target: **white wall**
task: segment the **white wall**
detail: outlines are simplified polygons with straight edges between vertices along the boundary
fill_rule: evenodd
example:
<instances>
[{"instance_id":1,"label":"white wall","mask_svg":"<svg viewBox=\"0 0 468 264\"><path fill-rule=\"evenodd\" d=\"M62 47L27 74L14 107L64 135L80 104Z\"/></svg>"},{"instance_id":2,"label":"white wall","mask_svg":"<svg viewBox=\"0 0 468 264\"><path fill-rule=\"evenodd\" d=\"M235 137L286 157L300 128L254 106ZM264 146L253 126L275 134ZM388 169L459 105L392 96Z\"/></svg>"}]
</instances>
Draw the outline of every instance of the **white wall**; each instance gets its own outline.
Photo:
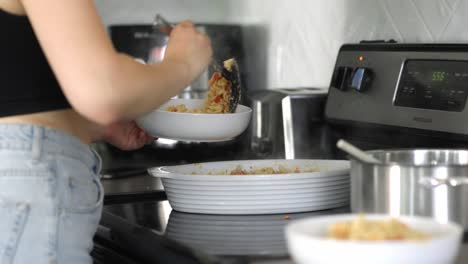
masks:
<instances>
[{"instance_id":1,"label":"white wall","mask_svg":"<svg viewBox=\"0 0 468 264\"><path fill-rule=\"evenodd\" d=\"M268 43L263 47L253 47L257 49L266 49L267 59L267 88L306 87L327 87L338 50L342 43L374 39L394 39L400 42L468 42L468 0L191 0L95 0L105 23L132 23L136 22L149 23L157 11L174 20L189 18L197 22L216 23L237 23L267 25L266 41L258 41L258 43ZM255 45L256 40L252 39L249 45ZM252 38L259 37L253 34Z\"/></svg>"},{"instance_id":2,"label":"white wall","mask_svg":"<svg viewBox=\"0 0 468 264\"><path fill-rule=\"evenodd\" d=\"M197 22L210 23L241 23L250 20L246 16L247 12L244 12L243 3L249 0L94 0L105 24L151 23L153 18L156 13L160 13L172 21L180 21L184 19L190 19Z\"/></svg>"}]
</instances>

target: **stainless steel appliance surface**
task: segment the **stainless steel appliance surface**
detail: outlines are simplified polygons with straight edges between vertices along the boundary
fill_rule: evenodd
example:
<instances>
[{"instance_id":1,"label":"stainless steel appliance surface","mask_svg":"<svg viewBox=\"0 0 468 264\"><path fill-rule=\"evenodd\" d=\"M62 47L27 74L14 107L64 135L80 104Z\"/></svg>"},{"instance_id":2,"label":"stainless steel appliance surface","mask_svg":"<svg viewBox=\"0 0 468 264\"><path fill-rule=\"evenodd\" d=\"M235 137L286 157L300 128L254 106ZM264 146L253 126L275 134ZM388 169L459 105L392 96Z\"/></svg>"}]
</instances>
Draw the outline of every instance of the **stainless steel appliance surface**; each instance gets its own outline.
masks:
<instances>
[{"instance_id":1,"label":"stainless steel appliance surface","mask_svg":"<svg viewBox=\"0 0 468 264\"><path fill-rule=\"evenodd\" d=\"M431 44L370 44L368 45L344 45L341 49L338 56L327 101L326 116L331 119L405 128L410 128L454 134L468 135L468 125L463 118L468 115L466 106L468 73L468 50L467 45Z\"/></svg>"},{"instance_id":2,"label":"stainless steel appliance surface","mask_svg":"<svg viewBox=\"0 0 468 264\"><path fill-rule=\"evenodd\" d=\"M468 193L468 150L459 150L418 149L412 150L370 151L366 152L382 161L378 163L365 162L351 159L351 169L352 187L351 191L352 203L352 211L356 212L377 213L384 213L394 215L411 215L431 217L443 223L450 221L459 223L468 229L468 205L466 201Z\"/></svg>"},{"instance_id":3,"label":"stainless steel appliance surface","mask_svg":"<svg viewBox=\"0 0 468 264\"><path fill-rule=\"evenodd\" d=\"M373 43L344 45L339 52L334 73L322 110L324 114L319 124L324 127L322 140L311 141L305 148L316 157L320 156L331 159L348 159L344 152L334 147L338 139L344 139L364 150L404 150L405 155L393 154L383 155L389 160L424 163L432 159L430 154L412 154L411 149L447 149L446 154L440 153L438 161L463 166L464 155L449 151L457 149L468 149L468 129L466 122L465 93L467 88L462 80L468 76L459 63L468 63L468 45L438 45ZM284 235L278 230L289 221L303 216L302 214L258 216L252 217L206 216L172 211L165 197L164 190L158 181L145 173L136 176L103 181L106 192L103 221L96 240L107 245L110 240L123 255L145 260L128 263L159 263L188 263L196 256L202 256L196 263L292 263L284 244ZM460 204L467 191L464 186L452 187L449 181L447 185L439 175L458 176L447 172L457 171L449 166L440 173L418 176L414 166L407 167L412 177L390 177L391 167L382 166L380 174L371 169L372 164L357 164L362 166L361 179L352 175L352 181L363 180L362 187L368 190L362 193L367 205L374 204L376 210L400 211L404 208L415 208L416 204L426 201L423 194L432 195L430 202L440 210L466 213L465 205ZM226 142L224 146L211 147L204 144L197 146L181 144L175 149L163 149L150 146L139 152L135 152L132 159L112 159L112 165L118 173L118 168L179 164L197 160L201 161L261 158L260 154L253 152L249 139L257 129L252 122L251 133L245 133L241 142ZM282 103L284 95L267 91L262 95L253 98L252 102L259 101L262 137L270 137L275 145L282 134ZM419 188L419 198L410 192L411 185L416 188L419 178L432 176L429 183L445 183L439 187ZM466 236L457 263L468 263L468 242ZM240 231L255 230L251 232L237 232L232 238L242 242L233 245L222 241L232 242L227 237L236 226ZM407 207L395 202L391 208L378 203L389 200L409 201ZM114 225L106 218L110 215L117 217L122 225ZM305 137L321 138L313 135L316 129L305 130ZM313 104L306 107L298 107L303 111L315 109ZM240 253L239 248L249 243L253 245ZM182 250L178 244L189 246L193 251ZM337 211L327 210L316 214L333 214ZM405 167L401 165L392 170L403 172ZM178 257L164 262L161 257ZM352 208L343 208L341 212L350 212ZM255 244L265 238L267 242ZM127 263L115 261L107 263Z\"/></svg>"},{"instance_id":4,"label":"stainless steel appliance surface","mask_svg":"<svg viewBox=\"0 0 468 264\"><path fill-rule=\"evenodd\" d=\"M327 90L315 88L307 88L297 88L266 90L253 92L246 96L249 101L252 109L252 124L250 127L250 148L257 158L283 158L288 159L311 158L327 158L327 152L331 152L332 143L327 136L323 111L326 98Z\"/></svg>"}]
</instances>

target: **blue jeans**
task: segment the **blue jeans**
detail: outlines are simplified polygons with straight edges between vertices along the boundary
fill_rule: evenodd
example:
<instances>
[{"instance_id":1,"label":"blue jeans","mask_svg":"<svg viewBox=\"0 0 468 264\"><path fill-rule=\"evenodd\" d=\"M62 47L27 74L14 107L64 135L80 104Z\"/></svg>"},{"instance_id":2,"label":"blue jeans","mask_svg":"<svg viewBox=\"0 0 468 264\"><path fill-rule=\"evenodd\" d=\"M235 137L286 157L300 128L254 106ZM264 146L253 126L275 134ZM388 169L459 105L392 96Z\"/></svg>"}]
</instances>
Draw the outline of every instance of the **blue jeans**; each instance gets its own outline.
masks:
<instances>
[{"instance_id":1,"label":"blue jeans","mask_svg":"<svg viewBox=\"0 0 468 264\"><path fill-rule=\"evenodd\" d=\"M78 139L64 132L39 126L23 124L0 124L0 264L19 263L32 263L36 264L49 263L93 263L89 253L93 245L93 236L96 231L101 215L103 198L103 190L99 179L100 159L89 147Z\"/></svg>"}]
</instances>

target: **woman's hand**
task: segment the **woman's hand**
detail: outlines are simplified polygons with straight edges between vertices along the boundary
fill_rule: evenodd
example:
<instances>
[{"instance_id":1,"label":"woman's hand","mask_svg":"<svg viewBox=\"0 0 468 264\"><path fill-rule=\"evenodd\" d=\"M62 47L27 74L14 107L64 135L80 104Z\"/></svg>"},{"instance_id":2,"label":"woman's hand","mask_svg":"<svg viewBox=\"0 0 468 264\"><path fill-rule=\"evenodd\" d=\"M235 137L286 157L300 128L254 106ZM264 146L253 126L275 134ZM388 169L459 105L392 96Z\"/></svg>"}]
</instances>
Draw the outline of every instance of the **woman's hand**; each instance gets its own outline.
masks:
<instances>
[{"instance_id":1,"label":"woman's hand","mask_svg":"<svg viewBox=\"0 0 468 264\"><path fill-rule=\"evenodd\" d=\"M122 150L133 150L138 149L149 143L150 143L156 139L148 134L143 130L133 121L129 122L112 124L106 127L103 136L103 140Z\"/></svg>"},{"instance_id":2,"label":"woman's hand","mask_svg":"<svg viewBox=\"0 0 468 264\"><path fill-rule=\"evenodd\" d=\"M171 32L165 54L164 61L181 63L187 66L190 83L195 79L206 69L210 62L212 57L213 51L212 52L211 42L208 36L198 31L197 30L192 22L187 20L177 24Z\"/></svg>"}]
</instances>

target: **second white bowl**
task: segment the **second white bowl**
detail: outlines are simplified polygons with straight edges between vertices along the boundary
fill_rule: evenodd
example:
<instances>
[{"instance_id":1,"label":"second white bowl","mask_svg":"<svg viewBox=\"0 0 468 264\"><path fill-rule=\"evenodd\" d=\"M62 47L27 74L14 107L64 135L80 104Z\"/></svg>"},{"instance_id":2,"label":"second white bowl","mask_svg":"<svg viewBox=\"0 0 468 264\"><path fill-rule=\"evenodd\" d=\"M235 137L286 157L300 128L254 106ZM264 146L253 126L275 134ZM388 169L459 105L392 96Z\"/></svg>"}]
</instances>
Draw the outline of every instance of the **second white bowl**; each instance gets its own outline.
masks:
<instances>
[{"instance_id":1,"label":"second white bowl","mask_svg":"<svg viewBox=\"0 0 468 264\"><path fill-rule=\"evenodd\" d=\"M329 226L338 222L353 220L357 218L357 213L308 218L292 222L286 227L286 233L288 248L293 259L298 263L310 264L315 263L323 264L327 263L370 264L412 264L416 263L433 264L444 264L453 263L457 256L461 242L463 231L462 227L454 223L442 224L430 218L410 217L399 217L398 219L412 228L430 235L432 239L425 241L361 241L339 240L327 238L326 234ZM365 215L368 220L377 220L390 219L389 215Z\"/></svg>"}]
</instances>

